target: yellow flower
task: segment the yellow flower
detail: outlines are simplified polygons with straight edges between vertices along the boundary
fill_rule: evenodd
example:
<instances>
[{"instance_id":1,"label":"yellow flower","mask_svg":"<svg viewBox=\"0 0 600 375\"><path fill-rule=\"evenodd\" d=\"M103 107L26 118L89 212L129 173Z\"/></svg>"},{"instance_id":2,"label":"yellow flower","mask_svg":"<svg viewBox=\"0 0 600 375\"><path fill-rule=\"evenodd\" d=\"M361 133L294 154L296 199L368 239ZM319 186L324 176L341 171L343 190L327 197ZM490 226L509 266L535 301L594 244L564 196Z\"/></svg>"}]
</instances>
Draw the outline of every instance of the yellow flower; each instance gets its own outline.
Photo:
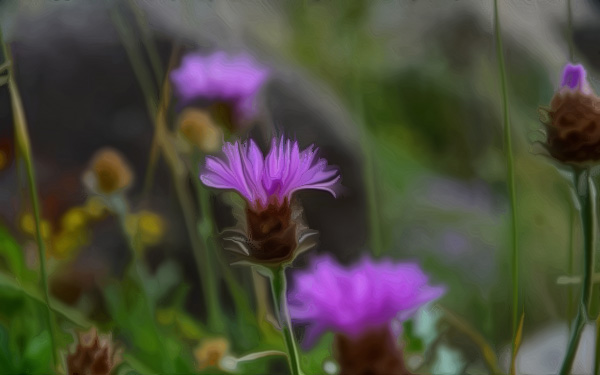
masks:
<instances>
[{"instance_id":1,"label":"yellow flower","mask_svg":"<svg viewBox=\"0 0 600 375\"><path fill-rule=\"evenodd\" d=\"M83 209L84 209L87 215L92 219L97 220L101 218L107 211L106 205L104 203L101 198L96 196L88 198Z\"/></svg>"},{"instance_id":2,"label":"yellow flower","mask_svg":"<svg viewBox=\"0 0 600 375\"><path fill-rule=\"evenodd\" d=\"M229 349L229 342L225 338L219 337L217 338L207 339L203 341L201 345L194 350L194 355L199 369L203 369L209 367L219 367L219 364L222 359L227 353Z\"/></svg>"},{"instance_id":3,"label":"yellow flower","mask_svg":"<svg viewBox=\"0 0 600 375\"><path fill-rule=\"evenodd\" d=\"M127 216L125 224L128 234L135 239L135 243L142 248L159 244L162 239L165 232L165 228L166 226L164 220L157 214L147 210L143 210L138 213L132 213Z\"/></svg>"},{"instance_id":4,"label":"yellow flower","mask_svg":"<svg viewBox=\"0 0 600 375\"><path fill-rule=\"evenodd\" d=\"M73 231L78 230L82 228L86 225L88 219L85 210L79 207L73 207L63 214L61 221L62 231Z\"/></svg>"},{"instance_id":5,"label":"yellow flower","mask_svg":"<svg viewBox=\"0 0 600 375\"><path fill-rule=\"evenodd\" d=\"M29 213L26 213L21 216L20 224L21 230L27 234L34 236L36 233L36 226L35 219L33 215ZM52 230L51 226L49 222L45 220L41 220L40 226L43 239L46 240L51 236Z\"/></svg>"}]
</instances>

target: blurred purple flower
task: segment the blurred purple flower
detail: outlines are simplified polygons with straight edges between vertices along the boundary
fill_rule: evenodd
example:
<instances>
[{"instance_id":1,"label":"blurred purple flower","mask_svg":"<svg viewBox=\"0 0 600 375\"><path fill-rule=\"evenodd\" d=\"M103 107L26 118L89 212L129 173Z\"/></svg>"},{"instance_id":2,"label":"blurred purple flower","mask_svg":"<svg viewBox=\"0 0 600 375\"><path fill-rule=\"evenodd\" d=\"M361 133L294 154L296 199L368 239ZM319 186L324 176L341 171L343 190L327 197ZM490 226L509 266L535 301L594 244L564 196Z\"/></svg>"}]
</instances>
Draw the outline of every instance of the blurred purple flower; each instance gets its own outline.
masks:
<instances>
[{"instance_id":1,"label":"blurred purple flower","mask_svg":"<svg viewBox=\"0 0 600 375\"><path fill-rule=\"evenodd\" d=\"M223 147L224 158L208 156L206 160L205 170L201 173L200 178L205 185L220 189L233 189L240 193L248 202L253 209L260 211L271 204L281 206L290 202L292 194L297 190L308 189L316 189L328 191L335 196L335 191L340 177L337 168L330 167L325 159L316 158L317 151L313 144L301 152L297 141L286 140L282 137L279 141L274 137L271 146L271 150L265 158L253 140L246 142L225 143Z\"/></svg>"},{"instance_id":2,"label":"blurred purple flower","mask_svg":"<svg viewBox=\"0 0 600 375\"><path fill-rule=\"evenodd\" d=\"M571 64L567 64L563 71L561 84L561 88L567 88L573 90L579 90L585 92L589 92L589 87L586 78L587 74L585 68L579 64L575 65Z\"/></svg>"},{"instance_id":3,"label":"blurred purple flower","mask_svg":"<svg viewBox=\"0 0 600 375\"><path fill-rule=\"evenodd\" d=\"M256 96L269 75L269 70L261 66L249 55L245 54L234 56L229 56L224 52L217 52L207 56L197 53L192 53L183 57L180 67L172 71L170 77L175 89L176 94L185 102L201 99L212 101L224 101L231 105L235 115L241 119L249 119L256 115Z\"/></svg>"},{"instance_id":4,"label":"blurred purple flower","mask_svg":"<svg viewBox=\"0 0 600 375\"><path fill-rule=\"evenodd\" d=\"M294 289L289 292L290 314L294 321L309 324L305 341L312 342L324 331L329 330L352 337L357 337L372 329L387 325L391 328L392 323L409 319L422 305L439 297L444 293L444 287L433 287L429 285L427 276L416 263L394 263L390 260L374 261L366 257L353 267L344 267L327 255L315 259L311 270L297 273L295 277Z\"/></svg>"}]
</instances>

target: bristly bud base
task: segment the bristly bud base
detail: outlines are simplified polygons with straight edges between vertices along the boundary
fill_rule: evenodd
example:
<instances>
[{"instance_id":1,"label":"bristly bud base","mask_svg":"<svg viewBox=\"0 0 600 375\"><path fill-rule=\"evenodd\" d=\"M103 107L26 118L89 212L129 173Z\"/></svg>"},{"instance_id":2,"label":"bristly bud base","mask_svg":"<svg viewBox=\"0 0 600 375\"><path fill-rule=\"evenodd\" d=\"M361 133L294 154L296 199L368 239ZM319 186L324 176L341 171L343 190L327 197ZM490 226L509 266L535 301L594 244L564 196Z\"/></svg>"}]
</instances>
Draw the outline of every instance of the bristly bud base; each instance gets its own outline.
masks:
<instances>
[{"instance_id":1,"label":"bristly bud base","mask_svg":"<svg viewBox=\"0 0 600 375\"><path fill-rule=\"evenodd\" d=\"M600 160L600 100L597 96L579 91L562 90L556 93L552 100L545 123L547 127L547 142L546 147L551 156L562 163L574 165L586 165L594 163Z\"/></svg>"},{"instance_id":2,"label":"bristly bud base","mask_svg":"<svg viewBox=\"0 0 600 375\"><path fill-rule=\"evenodd\" d=\"M338 333L334 339L334 356L340 367L340 375L408 375L412 374L406 368L404 362L403 355L388 325L369 330L358 337L351 337Z\"/></svg>"},{"instance_id":3,"label":"bristly bud base","mask_svg":"<svg viewBox=\"0 0 600 375\"><path fill-rule=\"evenodd\" d=\"M233 245L227 248L241 256L237 259L235 263L247 263L271 267L291 263L296 256L314 246L317 232L309 229L303 224L302 215L302 208L298 205L289 204L286 199L281 205L273 203L261 209L246 208L244 215L238 215L239 221L237 228L224 231L224 239Z\"/></svg>"}]
</instances>

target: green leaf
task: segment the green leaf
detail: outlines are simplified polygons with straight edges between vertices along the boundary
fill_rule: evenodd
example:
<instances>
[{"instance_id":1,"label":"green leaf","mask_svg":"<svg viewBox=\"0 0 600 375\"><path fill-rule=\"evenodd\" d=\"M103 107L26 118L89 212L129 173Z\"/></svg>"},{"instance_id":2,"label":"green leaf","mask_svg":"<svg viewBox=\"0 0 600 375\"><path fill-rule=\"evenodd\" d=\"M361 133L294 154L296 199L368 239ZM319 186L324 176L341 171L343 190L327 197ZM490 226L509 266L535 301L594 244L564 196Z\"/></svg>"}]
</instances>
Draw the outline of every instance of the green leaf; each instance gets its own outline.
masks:
<instances>
[{"instance_id":1,"label":"green leaf","mask_svg":"<svg viewBox=\"0 0 600 375\"><path fill-rule=\"evenodd\" d=\"M17 277L17 279L22 279L25 267L23 254L19 245L14 238L13 238L5 227L0 226L0 256L4 261L9 271Z\"/></svg>"},{"instance_id":2,"label":"green leaf","mask_svg":"<svg viewBox=\"0 0 600 375\"><path fill-rule=\"evenodd\" d=\"M23 357L23 371L29 373L48 373L50 371L50 366L52 359L52 348L48 331L44 331L32 339L26 346Z\"/></svg>"}]
</instances>

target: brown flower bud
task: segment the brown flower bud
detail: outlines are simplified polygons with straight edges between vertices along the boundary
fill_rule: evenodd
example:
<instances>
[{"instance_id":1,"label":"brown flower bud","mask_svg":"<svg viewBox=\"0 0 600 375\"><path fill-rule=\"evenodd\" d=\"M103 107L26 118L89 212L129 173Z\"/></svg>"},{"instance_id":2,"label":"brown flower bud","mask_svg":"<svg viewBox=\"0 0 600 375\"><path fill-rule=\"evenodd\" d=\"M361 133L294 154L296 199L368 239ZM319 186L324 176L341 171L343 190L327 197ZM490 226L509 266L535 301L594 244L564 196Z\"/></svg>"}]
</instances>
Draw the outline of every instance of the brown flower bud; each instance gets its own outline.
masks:
<instances>
[{"instance_id":1,"label":"brown flower bud","mask_svg":"<svg viewBox=\"0 0 600 375\"><path fill-rule=\"evenodd\" d=\"M360 375L364 374L379 375L411 375L405 366L402 352L398 346L388 326L382 326L368 331L357 337L349 337L343 334L336 334L334 341L334 356L340 367L340 375Z\"/></svg>"},{"instance_id":2,"label":"brown flower bud","mask_svg":"<svg viewBox=\"0 0 600 375\"><path fill-rule=\"evenodd\" d=\"M198 368L201 370L210 367L219 367L220 361L227 353L229 349L229 342L224 338L214 338L210 339L204 340L201 345L194 350L194 356L197 362Z\"/></svg>"},{"instance_id":3,"label":"brown flower bud","mask_svg":"<svg viewBox=\"0 0 600 375\"><path fill-rule=\"evenodd\" d=\"M179 121L179 129L189 143L197 147L204 153L213 153L220 150L223 142L223 133L219 127L214 123L210 115L204 111L192 108L187 108L181 115Z\"/></svg>"},{"instance_id":4,"label":"brown flower bud","mask_svg":"<svg viewBox=\"0 0 600 375\"><path fill-rule=\"evenodd\" d=\"M99 150L92 159L89 171L85 174L84 179L87 185L98 193L109 194L125 189L131 185L133 178L133 174L131 169L123 157L118 151L108 148Z\"/></svg>"},{"instance_id":5,"label":"brown flower bud","mask_svg":"<svg viewBox=\"0 0 600 375\"><path fill-rule=\"evenodd\" d=\"M564 163L571 164L588 164L600 160L600 99L592 93L586 93L580 90L561 90L554 95L548 112L547 129L547 148L552 157Z\"/></svg>"},{"instance_id":6,"label":"brown flower bud","mask_svg":"<svg viewBox=\"0 0 600 375\"><path fill-rule=\"evenodd\" d=\"M67 371L69 375L109 375L112 370L120 361L119 354L115 352L114 348L109 337L99 337L95 328L93 328L88 332L83 334L79 334L79 341L74 352L67 356Z\"/></svg>"}]
</instances>

